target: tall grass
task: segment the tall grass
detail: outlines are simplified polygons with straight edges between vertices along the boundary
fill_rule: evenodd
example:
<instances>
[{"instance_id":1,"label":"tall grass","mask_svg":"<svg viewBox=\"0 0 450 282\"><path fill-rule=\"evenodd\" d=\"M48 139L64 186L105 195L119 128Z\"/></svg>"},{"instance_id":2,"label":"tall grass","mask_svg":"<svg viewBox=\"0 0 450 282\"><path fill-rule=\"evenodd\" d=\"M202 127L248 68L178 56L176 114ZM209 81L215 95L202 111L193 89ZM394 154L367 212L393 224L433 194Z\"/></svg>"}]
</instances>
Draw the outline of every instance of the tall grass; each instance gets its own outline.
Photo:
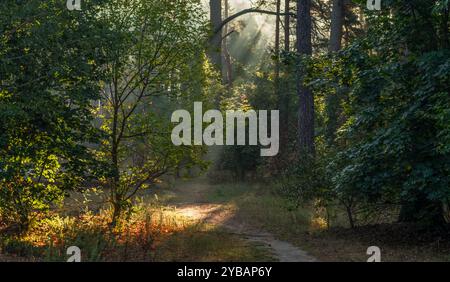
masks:
<instances>
[{"instance_id":1,"label":"tall grass","mask_svg":"<svg viewBox=\"0 0 450 282\"><path fill-rule=\"evenodd\" d=\"M87 262L110 261L265 261L271 259L267 252L256 247L236 236L231 235L206 224L186 217L178 213L176 209L161 203L159 199L144 197L136 200L128 216L121 221L114 230L110 229L109 223L111 216L111 209L104 209L95 214L84 207L82 213L78 215L62 215L55 212L47 216L38 218L27 233L22 235L0 237L0 252L26 258L30 260L49 261L65 261L69 258L65 251L71 246L76 246L81 249L82 261Z\"/></svg>"}]
</instances>

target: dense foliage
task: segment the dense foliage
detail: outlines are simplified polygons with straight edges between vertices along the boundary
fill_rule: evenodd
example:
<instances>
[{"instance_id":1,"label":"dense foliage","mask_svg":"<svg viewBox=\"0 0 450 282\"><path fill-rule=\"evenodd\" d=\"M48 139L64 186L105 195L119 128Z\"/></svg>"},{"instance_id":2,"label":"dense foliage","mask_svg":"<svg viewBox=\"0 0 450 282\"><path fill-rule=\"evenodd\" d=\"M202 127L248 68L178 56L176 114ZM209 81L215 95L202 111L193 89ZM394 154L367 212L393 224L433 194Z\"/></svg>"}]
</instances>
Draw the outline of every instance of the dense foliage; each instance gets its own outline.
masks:
<instances>
[{"instance_id":1,"label":"dense foliage","mask_svg":"<svg viewBox=\"0 0 450 282\"><path fill-rule=\"evenodd\" d=\"M203 169L207 165L201 158L205 150L200 147L176 147L172 145L170 115L173 110L190 105L192 101L202 101L212 94L217 76L207 63L204 52L208 28L199 1L83 1L81 11L71 11L66 8L65 1L2 1L0 8L0 208L2 223L20 223L20 229L26 230L30 222L37 214L61 203L67 191L99 185L112 191L110 201L114 209L114 221L129 207L133 197L139 190L157 182L159 177L183 168L198 165ZM211 92L205 92L208 86Z\"/></svg>"},{"instance_id":2,"label":"dense foliage","mask_svg":"<svg viewBox=\"0 0 450 282\"><path fill-rule=\"evenodd\" d=\"M368 28L365 36L358 38L338 54L321 56L311 61L309 82L316 90L316 102L324 104L323 119L319 120L328 149L326 154L333 160L327 165L329 184L325 194L341 201L348 208L351 225L355 219L351 211L360 210L361 206L373 213L380 209L401 207L399 221L420 222L427 225L441 225L445 223L444 212L449 202L449 169L448 132L450 103L449 96L450 63L448 2L444 1L384 1L388 8L378 12L369 12L367 19Z\"/></svg>"},{"instance_id":3,"label":"dense foliage","mask_svg":"<svg viewBox=\"0 0 450 282\"><path fill-rule=\"evenodd\" d=\"M245 148L227 150L223 161L240 170L253 171L257 165L263 175L276 176L282 192L297 203L314 201L327 208L342 207L348 215L350 225L364 224L358 220L366 219L387 212L402 222L420 223L429 226L441 226L447 223L450 191L449 127L450 121L449 79L450 74L449 1L429 1L421 0L407 1L385 0L380 11L366 10L366 1L354 1L346 4L343 23L343 47L338 53L325 50L328 36L318 25L330 26L330 3L312 2L314 56L299 56L294 52L283 51L272 56L273 64L264 62L245 73L246 81L235 81L233 98L256 109L280 108L280 94L286 95L288 103L285 133L288 143L281 149L286 151L275 160L259 160L257 153ZM295 92L295 80L300 77L299 73L305 74L303 84L314 90L315 108L316 153L314 162L305 162L306 157L298 154L297 137L300 133L296 123L299 102ZM280 89L276 89L276 74L273 69L279 55L281 59ZM237 72L242 60L238 54L233 54ZM274 5L276 1L267 1L267 6ZM244 77L241 72L236 77Z\"/></svg>"},{"instance_id":4,"label":"dense foliage","mask_svg":"<svg viewBox=\"0 0 450 282\"><path fill-rule=\"evenodd\" d=\"M99 6L86 2L87 12L82 14L69 13L61 1L28 1L26 7L17 1L2 1L0 8L0 177L0 211L4 220L18 222L26 228L32 211L47 209L62 198L64 189L77 187L88 176L93 175L93 165L92 155L86 145L90 142L94 142L99 135L91 123L93 117L91 102L99 97L99 80L102 75L101 64L105 63L101 50L112 43L108 40L111 33L103 28L104 23L95 16Z\"/></svg>"}]
</instances>

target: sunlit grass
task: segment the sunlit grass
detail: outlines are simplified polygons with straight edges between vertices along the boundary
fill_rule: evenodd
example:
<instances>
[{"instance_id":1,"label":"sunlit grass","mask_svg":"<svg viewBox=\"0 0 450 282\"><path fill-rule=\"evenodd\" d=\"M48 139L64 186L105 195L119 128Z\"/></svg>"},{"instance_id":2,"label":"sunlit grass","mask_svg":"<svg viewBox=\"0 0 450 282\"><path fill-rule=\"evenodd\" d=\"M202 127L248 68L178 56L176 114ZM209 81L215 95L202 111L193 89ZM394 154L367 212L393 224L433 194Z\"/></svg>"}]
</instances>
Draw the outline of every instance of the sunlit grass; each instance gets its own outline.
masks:
<instances>
[{"instance_id":1,"label":"sunlit grass","mask_svg":"<svg viewBox=\"0 0 450 282\"><path fill-rule=\"evenodd\" d=\"M369 226L365 228L349 229L344 210L333 210L331 215L314 203L302 205L298 207L281 196L277 191L277 187L271 184L230 183L212 185L211 192L208 197L211 202L224 203L232 203L235 207L234 220L246 224L250 227L268 231L278 239L290 242L314 256L321 261L354 261L363 262L367 260L366 250L369 246L376 245L383 246L384 261L448 261L448 248L436 246L433 242L421 244L412 236L409 241L404 237L396 235L396 231L406 233L400 226L385 224ZM386 220L383 216L382 220Z\"/></svg>"},{"instance_id":2,"label":"sunlit grass","mask_svg":"<svg viewBox=\"0 0 450 282\"><path fill-rule=\"evenodd\" d=\"M183 211L160 203L163 195L159 197L149 196L137 199L131 213L121 221L119 225L112 230L109 225L111 214L110 209L102 209L98 212L86 211L86 207L80 210L84 211L77 215L62 215L55 212L37 219L28 232L20 236L6 236L1 239L1 253L26 258L30 260L51 261L67 261L66 249L70 246L78 246L82 252L82 261L260 261L271 260L266 251L256 247L238 237L216 229L213 225L204 223L196 216L191 216Z\"/></svg>"},{"instance_id":3,"label":"sunlit grass","mask_svg":"<svg viewBox=\"0 0 450 282\"><path fill-rule=\"evenodd\" d=\"M249 223L254 226L260 228L270 231L275 230L279 231L283 230L294 233L304 231L311 227L311 221L314 215L311 210L295 206L287 200L276 193L271 186L265 186L260 184L240 183L235 184L228 184L216 185L214 192L211 193L209 200L219 202L231 202L235 207L235 216L237 220Z\"/></svg>"}]
</instances>

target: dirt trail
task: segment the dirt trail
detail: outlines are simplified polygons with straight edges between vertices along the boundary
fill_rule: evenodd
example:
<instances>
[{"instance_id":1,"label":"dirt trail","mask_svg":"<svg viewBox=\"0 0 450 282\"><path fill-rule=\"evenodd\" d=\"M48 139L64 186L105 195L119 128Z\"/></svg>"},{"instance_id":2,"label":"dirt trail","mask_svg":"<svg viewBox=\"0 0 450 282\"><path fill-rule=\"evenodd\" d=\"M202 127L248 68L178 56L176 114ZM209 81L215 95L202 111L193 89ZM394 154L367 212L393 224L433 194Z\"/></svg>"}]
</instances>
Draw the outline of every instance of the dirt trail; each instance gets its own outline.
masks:
<instances>
[{"instance_id":1,"label":"dirt trail","mask_svg":"<svg viewBox=\"0 0 450 282\"><path fill-rule=\"evenodd\" d=\"M287 242L278 240L270 233L252 228L233 217L234 212L232 206L226 203L220 204L208 202L207 195L212 191L212 186L205 181L200 180L183 183L175 187L176 199L172 204L176 208L178 213L191 218L197 220L223 228L228 232L239 236L247 240L261 244L268 248L276 259L281 262L312 262L317 261L314 257L310 256L306 252Z\"/></svg>"}]
</instances>

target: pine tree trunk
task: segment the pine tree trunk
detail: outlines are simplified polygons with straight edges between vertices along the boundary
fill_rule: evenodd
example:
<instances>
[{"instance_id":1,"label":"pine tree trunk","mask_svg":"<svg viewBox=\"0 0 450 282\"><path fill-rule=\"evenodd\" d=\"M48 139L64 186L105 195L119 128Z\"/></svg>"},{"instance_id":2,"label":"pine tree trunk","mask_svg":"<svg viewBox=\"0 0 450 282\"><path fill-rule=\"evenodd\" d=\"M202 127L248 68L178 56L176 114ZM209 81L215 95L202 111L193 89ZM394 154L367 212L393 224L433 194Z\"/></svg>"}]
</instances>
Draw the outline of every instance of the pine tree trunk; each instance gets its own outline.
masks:
<instances>
[{"instance_id":1,"label":"pine tree trunk","mask_svg":"<svg viewBox=\"0 0 450 282\"><path fill-rule=\"evenodd\" d=\"M300 157L303 159L308 159L315 154L315 148L314 139L315 135L314 122L314 100L312 91L303 84L304 73L299 73L297 77L297 89L299 101L299 143ZM312 56L312 31L311 8L311 0L297 0L297 50L300 55Z\"/></svg>"},{"instance_id":2,"label":"pine tree trunk","mask_svg":"<svg viewBox=\"0 0 450 282\"><path fill-rule=\"evenodd\" d=\"M289 90L290 92L289 86L285 83L284 82L282 86L278 85L280 89L277 97L279 97L280 123L280 151L279 158L281 161L281 169L285 169L285 164L288 159L289 149ZM284 7L285 16L284 17L284 50L286 53L290 51L290 14L289 16L290 8L290 0L285 0ZM285 79L288 79L288 74L289 73L285 72Z\"/></svg>"},{"instance_id":3,"label":"pine tree trunk","mask_svg":"<svg viewBox=\"0 0 450 282\"><path fill-rule=\"evenodd\" d=\"M222 52L221 48L222 42L222 32L218 32L211 37L210 43L210 47L208 51L209 56L213 65L215 66L218 71L222 71L222 62L221 64L222 56ZM221 0L210 0L210 15L211 29L214 31L218 29L221 25L222 21L222 5Z\"/></svg>"},{"instance_id":4,"label":"pine tree trunk","mask_svg":"<svg viewBox=\"0 0 450 282\"><path fill-rule=\"evenodd\" d=\"M223 39L222 46L223 54L222 58L223 60L222 64L223 64L222 70L223 80L224 84L227 85L229 91L231 91L232 83L232 67L231 58L228 47L228 37L227 37ZM224 18L228 18L229 14L229 0L224 0ZM227 23L224 27L224 33L223 31L224 36L228 36L229 34L229 26Z\"/></svg>"},{"instance_id":5,"label":"pine tree trunk","mask_svg":"<svg viewBox=\"0 0 450 282\"><path fill-rule=\"evenodd\" d=\"M290 11L290 0L285 0L285 12L284 23L285 27L284 32L284 41L285 48L284 46L285 52L289 52L290 50L290 15L288 14Z\"/></svg>"},{"instance_id":6,"label":"pine tree trunk","mask_svg":"<svg viewBox=\"0 0 450 282\"><path fill-rule=\"evenodd\" d=\"M280 14L279 16L281 9L281 0L277 0L276 3L276 10L277 16L276 14L275 35L275 51L274 49L275 57L275 80L274 78L275 86L275 97L277 97L279 105L280 105L282 100L280 96Z\"/></svg>"},{"instance_id":7,"label":"pine tree trunk","mask_svg":"<svg viewBox=\"0 0 450 282\"><path fill-rule=\"evenodd\" d=\"M342 45L343 30L344 16L344 0L333 0L333 4L331 18L331 28L329 48L329 52L336 52L340 50Z\"/></svg>"}]
</instances>

